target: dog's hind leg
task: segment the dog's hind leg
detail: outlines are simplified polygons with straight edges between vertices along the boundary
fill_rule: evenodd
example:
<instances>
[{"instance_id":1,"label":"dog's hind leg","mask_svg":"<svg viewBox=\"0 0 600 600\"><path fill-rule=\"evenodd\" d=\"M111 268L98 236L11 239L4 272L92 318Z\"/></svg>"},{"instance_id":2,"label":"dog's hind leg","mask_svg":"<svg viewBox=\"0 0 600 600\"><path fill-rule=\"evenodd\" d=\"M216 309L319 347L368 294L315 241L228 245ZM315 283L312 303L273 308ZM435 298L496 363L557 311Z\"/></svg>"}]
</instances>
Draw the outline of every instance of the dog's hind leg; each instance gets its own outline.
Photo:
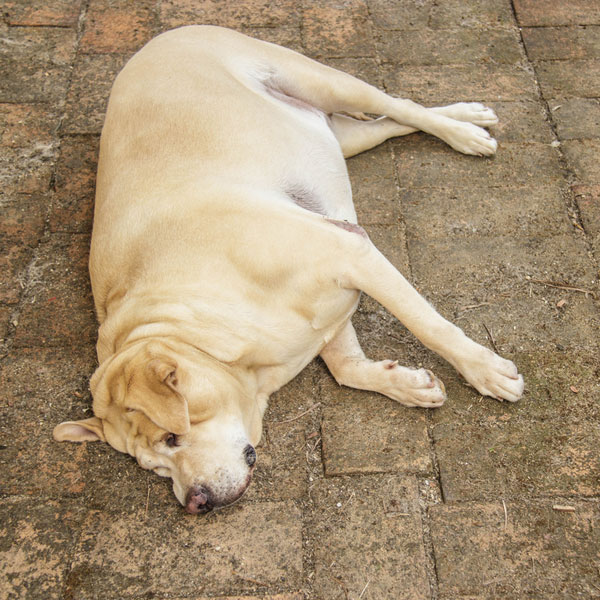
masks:
<instances>
[{"instance_id":1,"label":"dog's hind leg","mask_svg":"<svg viewBox=\"0 0 600 600\"><path fill-rule=\"evenodd\" d=\"M338 384L381 393L407 406L436 408L444 403L446 396L443 384L430 371L423 369L410 369L398 365L395 360L372 361L366 358L360 346L352 322L348 321L341 331L321 350L321 355Z\"/></svg>"},{"instance_id":2,"label":"dog's hind leg","mask_svg":"<svg viewBox=\"0 0 600 600\"><path fill-rule=\"evenodd\" d=\"M401 124L389 117L382 117L372 120L362 120L339 114L333 114L330 118L330 126L339 143L346 158L350 157L372 148L393 137L405 136L419 130L415 128ZM451 105L426 109L432 112L446 116L459 121L467 122L486 127L496 124L498 120L493 110L478 103L461 103Z\"/></svg>"},{"instance_id":3,"label":"dog's hind leg","mask_svg":"<svg viewBox=\"0 0 600 600\"><path fill-rule=\"evenodd\" d=\"M256 57L268 65L268 75L262 83L275 94L283 94L315 107L330 115L337 113L367 113L389 117L401 125L435 135L462 153L476 155L490 155L495 153L497 144L485 130L469 121L474 119L459 120L446 115L441 111L428 109L409 100L394 98L372 86L350 75L321 64L290 50L272 45L263 45L253 46ZM458 114L466 111L457 109Z\"/></svg>"}]
</instances>

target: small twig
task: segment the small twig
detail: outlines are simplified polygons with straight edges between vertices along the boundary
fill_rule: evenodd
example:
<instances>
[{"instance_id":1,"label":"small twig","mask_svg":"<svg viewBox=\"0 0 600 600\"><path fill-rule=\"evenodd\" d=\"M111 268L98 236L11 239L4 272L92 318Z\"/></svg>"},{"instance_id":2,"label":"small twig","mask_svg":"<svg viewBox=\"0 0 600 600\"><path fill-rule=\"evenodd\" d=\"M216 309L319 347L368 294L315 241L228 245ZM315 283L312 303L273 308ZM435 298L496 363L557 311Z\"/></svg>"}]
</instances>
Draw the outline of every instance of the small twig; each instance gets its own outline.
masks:
<instances>
[{"instance_id":1,"label":"small twig","mask_svg":"<svg viewBox=\"0 0 600 600\"><path fill-rule=\"evenodd\" d=\"M322 403L318 402L300 414L294 417L287 419L279 421L267 421L267 423L274 424L280 424L292 422L301 418L313 410L321 405L321 404Z\"/></svg>"},{"instance_id":2,"label":"small twig","mask_svg":"<svg viewBox=\"0 0 600 600\"><path fill-rule=\"evenodd\" d=\"M504 510L504 531L508 530L507 529L508 523L508 516L506 504L503 498L502 501L502 502Z\"/></svg>"},{"instance_id":3,"label":"small twig","mask_svg":"<svg viewBox=\"0 0 600 600\"><path fill-rule=\"evenodd\" d=\"M459 310L460 312L475 309L484 306L488 306L492 304L489 302L483 302L478 304L468 305L460 308Z\"/></svg>"},{"instance_id":4,"label":"small twig","mask_svg":"<svg viewBox=\"0 0 600 600\"><path fill-rule=\"evenodd\" d=\"M499 353L495 340L490 330L484 322L482 322L483 326L485 329L487 333L489 339L496 353Z\"/></svg>"},{"instance_id":5,"label":"small twig","mask_svg":"<svg viewBox=\"0 0 600 600\"><path fill-rule=\"evenodd\" d=\"M145 509L145 518L147 518L148 509L149 503L150 490L150 486L149 484L148 488L146 504Z\"/></svg>"},{"instance_id":6,"label":"small twig","mask_svg":"<svg viewBox=\"0 0 600 600\"><path fill-rule=\"evenodd\" d=\"M534 283L560 289L562 289L584 293L586 297L589 295L594 299L596 299L596 293L588 289L580 288L557 282L540 280L534 279L530 279L531 282Z\"/></svg>"},{"instance_id":7,"label":"small twig","mask_svg":"<svg viewBox=\"0 0 600 600\"><path fill-rule=\"evenodd\" d=\"M566 505L554 505L552 506L553 510L565 512L574 512L576 511L575 507Z\"/></svg>"},{"instance_id":8,"label":"small twig","mask_svg":"<svg viewBox=\"0 0 600 600\"><path fill-rule=\"evenodd\" d=\"M363 596L370 583L370 581L369 579L367 583L364 587L362 591L358 597L358 600L360 600Z\"/></svg>"},{"instance_id":9,"label":"small twig","mask_svg":"<svg viewBox=\"0 0 600 600\"><path fill-rule=\"evenodd\" d=\"M232 570L232 573L234 576L239 578L250 583L264 587L268 587L268 584L263 583L252 578L247 577L243 576L235 571Z\"/></svg>"}]
</instances>

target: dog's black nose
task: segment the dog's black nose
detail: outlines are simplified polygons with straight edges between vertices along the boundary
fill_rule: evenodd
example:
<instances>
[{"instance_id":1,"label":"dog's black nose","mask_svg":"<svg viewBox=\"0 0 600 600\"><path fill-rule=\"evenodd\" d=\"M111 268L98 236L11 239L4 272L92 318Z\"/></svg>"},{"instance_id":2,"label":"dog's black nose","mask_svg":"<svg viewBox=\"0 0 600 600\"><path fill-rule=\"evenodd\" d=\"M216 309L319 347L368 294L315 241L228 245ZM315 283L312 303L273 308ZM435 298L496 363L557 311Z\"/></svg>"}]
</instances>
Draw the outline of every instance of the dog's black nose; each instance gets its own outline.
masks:
<instances>
[{"instance_id":1,"label":"dog's black nose","mask_svg":"<svg viewBox=\"0 0 600 600\"><path fill-rule=\"evenodd\" d=\"M251 467L255 464L256 460L256 452L253 446L249 444L248 444L244 450L244 457L246 462L249 467Z\"/></svg>"},{"instance_id":2,"label":"dog's black nose","mask_svg":"<svg viewBox=\"0 0 600 600\"><path fill-rule=\"evenodd\" d=\"M193 486L188 492L186 496L186 502L185 509L188 513L192 514L205 513L210 511L213 507L210 498L210 494L208 490L201 486Z\"/></svg>"}]
</instances>

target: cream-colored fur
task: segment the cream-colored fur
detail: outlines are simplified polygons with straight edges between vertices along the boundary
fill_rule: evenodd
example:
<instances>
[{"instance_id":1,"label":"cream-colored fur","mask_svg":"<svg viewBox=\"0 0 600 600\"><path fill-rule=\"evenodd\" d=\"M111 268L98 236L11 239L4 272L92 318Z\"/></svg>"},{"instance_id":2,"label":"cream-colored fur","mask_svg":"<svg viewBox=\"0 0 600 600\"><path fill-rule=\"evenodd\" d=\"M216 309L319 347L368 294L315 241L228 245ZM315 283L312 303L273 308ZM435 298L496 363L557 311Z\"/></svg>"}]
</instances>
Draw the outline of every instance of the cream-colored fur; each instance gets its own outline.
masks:
<instances>
[{"instance_id":1,"label":"cream-colored fur","mask_svg":"<svg viewBox=\"0 0 600 600\"><path fill-rule=\"evenodd\" d=\"M55 431L56 440L103 440L137 458L141 466L173 478L175 495L189 512L203 512L236 500L249 484L267 398L291 379L320 353L338 383L382 393L407 406L437 407L446 400L443 385L430 371L404 368L392 361L372 362L362 352L350 320L362 290L381 303L429 347L450 362L479 393L515 402L523 392L523 381L513 364L474 342L437 313L371 243L357 223L344 159L392 137L420 130L436 135L461 153L493 155L497 144L482 127L496 123L494 112L476 103L430 109L390 96L365 83L290 51L222 28L197 26L174 30L156 38L130 60L114 83L101 142L90 271L100 329L98 344L99 368L91 380L95 418L60 424ZM360 120L347 115L361 112L382 115L378 120Z\"/></svg>"}]
</instances>

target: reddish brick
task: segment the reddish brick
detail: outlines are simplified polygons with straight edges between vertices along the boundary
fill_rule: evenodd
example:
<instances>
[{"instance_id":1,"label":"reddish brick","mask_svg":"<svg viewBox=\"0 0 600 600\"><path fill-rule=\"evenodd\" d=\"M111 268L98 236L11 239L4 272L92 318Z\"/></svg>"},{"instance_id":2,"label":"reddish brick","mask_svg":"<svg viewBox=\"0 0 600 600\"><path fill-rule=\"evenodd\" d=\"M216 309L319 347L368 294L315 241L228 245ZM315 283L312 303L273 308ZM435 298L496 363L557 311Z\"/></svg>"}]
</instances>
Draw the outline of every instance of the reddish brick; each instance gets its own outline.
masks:
<instances>
[{"instance_id":1,"label":"reddish brick","mask_svg":"<svg viewBox=\"0 0 600 600\"><path fill-rule=\"evenodd\" d=\"M410 409L388 398L337 385L329 378L324 380L320 396L330 404L323 409L322 437L323 457L326 475L331 476L356 473L376 473L380 472L425 473L431 472L432 468L426 416L424 410Z\"/></svg>"},{"instance_id":2,"label":"reddish brick","mask_svg":"<svg viewBox=\"0 0 600 600\"><path fill-rule=\"evenodd\" d=\"M69 68L76 51L76 31L58 27L33 27L29 28L9 27L3 34L4 45L12 51L3 55L3 74L0 78L0 102L19 103L45 102L55 105L64 99L69 76Z\"/></svg>"},{"instance_id":3,"label":"reddish brick","mask_svg":"<svg viewBox=\"0 0 600 600\"><path fill-rule=\"evenodd\" d=\"M50 227L53 232L91 232L99 140L96 136L85 137L71 137L63 138L61 142L61 154L57 164L55 190L50 218Z\"/></svg>"},{"instance_id":4,"label":"reddish brick","mask_svg":"<svg viewBox=\"0 0 600 600\"><path fill-rule=\"evenodd\" d=\"M385 476L339 477L316 481L311 494L314 499L314 507L310 513L310 529L315 560L315 575L314 579L315 597L326 599L358 598L408 600L424 600L430 597L422 532L417 483L412 477Z\"/></svg>"},{"instance_id":5,"label":"reddish brick","mask_svg":"<svg viewBox=\"0 0 600 600\"><path fill-rule=\"evenodd\" d=\"M549 101L552 118L555 123L558 137L564 140L582 138L600 138L600 102L595 98L570 98L568 99L555 99Z\"/></svg>"},{"instance_id":6,"label":"reddish brick","mask_svg":"<svg viewBox=\"0 0 600 600\"><path fill-rule=\"evenodd\" d=\"M474 425L465 425L454 423L442 423L434 428L435 451L438 458L443 492L447 502L459 502L488 498L528 498L532 496L597 496L600 491L600 482L596 449L600 443L600 431L596 424L585 421L578 423L552 422L532 423L507 421L503 423L492 418L491 422Z\"/></svg>"},{"instance_id":7,"label":"reddish brick","mask_svg":"<svg viewBox=\"0 0 600 600\"><path fill-rule=\"evenodd\" d=\"M42 3L37 0L6 0L3 5L3 12L8 24L14 26L49 26L72 27L76 27L83 3L82 0L48 0Z\"/></svg>"},{"instance_id":8,"label":"reddish brick","mask_svg":"<svg viewBox=\"0 0 600 600\"><path fill-rule=\"evenodd\" d=\"M34 259L28 268L24 301L14 339L15 345L19 347L90 345L95 341L97 325L95 320L88 273L89 236L68 236L56 233L46 244L39 247Z\"/></svg>"},{"instance_id":9,"label":"reddish brick","mask_svg":"<svg viewBox=\"0 0 600 600\"><path fill-rule=\"evenodd\" d=\"M600 61L594 60L579 60L577 61L541 61L536 66L536 71L543 94L545 98L568 97L600 97Z\"/></svg>"},{"instance_id":10,"label":"reddish brick","mask_svg":"<svg viewBox=\"0 0 600 600\"><path fill-rule=\"evenodd\" d=\"M492 30L477 28L462 28L448 31L429 29L403 32L399 34L394 31L385 31L380 35L379 51L384 61L392 62L397 65L431 65L454 64L489 61L498 64L513 64L519 62L524 58L518 33L514 30L504 29Z\"/></svg>"},{"instance_id":11,"label":"reddish brick","mask_svg":"<svg viewBox=\"0 0 600 600\"><path fill-rule=\"evenodd\" d=\"M295 0L241 0L224 3L217 0L162 0L160 8L160 18L163 28L172 28L184 25L201 24L210 24L239 29L246 27L278 27L284 25L291 25L299 22L300 11Z\"/></svg>"},{"instance_id":12,"label":"reddish brick","mask_svg":"<svg viewBox=\"0 0 600 600\"><path fill-rule=\"evenodd\" d=\"M570 2L558 3L553 0L514 0L515 10L519 24L526 26L578 25L600 24L600 7L597 0L568 0Z\"/></svg>"},{"instance_id":13,"label":"reddish brick","mask_svg":"<svg viewBox=\"0 0 600 600\"><path fill-rule=\"evenodd\" d=\"M137 50L152 37L155 17L154 12L156 3L144 1L134 3L120 1L122 2L112 2L108 5L103 2L92 2L86 15L85 30L80 42L80 51L86 53L124 53Z\"/></svg>"},{"instance_id":14,"label":"reddish brick","mask_svg":"<svg viewBox=\"0 0 600 600\"><path fill-rule=\"evenodd\" d=\"M562 148L570 166L573 170L578 184L600 184L600 165L598 162L598 157L600 150L600 139L591 139L589 140L570 140L562 143Z\"/></svg>"},{"instance_id":15,"label":"reddish brick","mask_svg":"<svg viewBox=\"0 0 600 600\"><path fill-rule=\"evenodd\" d=\"M564 60L593 59L600 58L600 27L562 27L556 28L550 27L538 28L522 28L522 35L526 46L528 57L532 60Z\"/></svg>"},{"instance_id":16,"label":"reddish brick","mask_svg":"<svg viewBox=\"0 0 600 600\"><path fill-rule=\"evenodd\" d=\"M9 147L25 147L37 144L49 145L54 141L58 124L58 115L55 109L46 106L33 104L0 104L0 146Z\"/></svg>"},{"instance_id":17,"label":"reddish brick","mask_svg":"<svg viewBox=\"0 0 600 600\"><path fill-rule=\"evenodd\" d=\"M312 5L305 9L303 17L303 37L307 54L313 56L362 57L375 55L375 50L370 28L367 5L361 0L344 0L336 5Z\"/></svg>"},{"instance_id":18,"label":"reddish brick","mask_svg":"<svg viewBox=\"0 0 600 600\"><path fill-rule=\"evenodd\" d=\"M385 145L366 153L354 157L347 162L353 193L353 199L358 217L358 221L361 225L384 224L394 224L400 222L400 207L396 185L394 164L389 145Z\"/></svg>"},{"instance_id":19,"label":"reddish brick","mask_svg":"<svg viewBox=\"0 0 600 600\"><path fill-rule=\"evenodd\" d=\"M299 588L302 571L302 522L300 512L291 504L271 502L239 505L207 516L183 515L180 510L145 516L143 508L114 513L90 511L79 540L67 588L67 595L76 598L94 597L94 590L103 589L103 598L112 599L149 595L155 596L175 588L186 597L202 595L220 595L225 588L242 594L253 591L258 587L262 593Z\"/></svg>"},{"instance_id":20,"label":"reddish brick","mask_svg":"<svg viewBox=\"0 0 600 600\"><path fill-rule=\"evenodd\" d=\"M478 27L488 31L494 27L506 28L515 24L512 8L510 0L444 0L444 2L433 2L430 13L428 23L430 27L442 30L454 27Z\"/></svg>"},{"instance_id":21,"label":"reddish brick","mask_svg":"<svg viewBox=\"0 0 600 600\"><path fill-rule=\"evenodd\" d=\"M73 554L73 548L84 512L73 502L64 500L60 502L49 500L45 494L43 500L3 499L0 503L0 569L4 575L0 595L1 599L24 598L43 598L49 600L59 600L63 598L63 589Z\"/></svg>"},{"instance_id":22,"label":"reddish brick","mask_svg":"<svg viewBox=\"0 0 600 600\"><path fill-rule=\"evenodd\" d=\"M383 69L386 88L391 95L408 98L429 106L453 103L459 101L475 101L488 102L493 101L538 100L538 93L536 83L532 72L519 66L511 65L498 65L487 63L475 63L465 65L404 66L386 65Z\"/></svg>"},{"instance_id":23,"label":"reddish brick","mask_svg":"<svg viewBox=\"0 0 600 600\"><path fill-rule=\"evenodd\" d=\"M115 78L127 60L127 56L111 54L93 55L81 54L75 61L71 85L66 99L65 116L61 132L69 134L100 134L103 125L107 101Z\"/></svg>"},{"instance_id":24,"label":"reddish brick","mask_svg":"<svg viewBox=\"0 0 600 600\"><path fill-rule=\"evenodd\" d=\"M0 171L2 175L3 192L8 195L45 193L49 190L53 172L56 153L56 148L53 143L48 144L40 143L27 148L0 148Z\"/></svg>"},{"instance_id":25,"label":"reddish brick","mask_svg":"<svg viewBox=\"0 0 600 600\"><path fill-rule=\"evenodd\" d=\"M475 187L481 182L485 182L487 186L511 187L532 185L535 181L540 185L559 185L565 181L561 169L558 152L547 144L527 144L507 143L502 145L495 156L489 159L464 155L453 151L441 141L421 134L394 142L399 179L401 186L409 188L441 188L454 187L459 189L469 185Z\"/></svg>"},{"instance_id":26,"label":"reddish brick","mask_svg":"<svg viewBox=\"0 0 600 600\"><path fill-rule=\"evenodd\" d=\"M5 474L2 480L2 491L9 494L36 495L43 493L45 498L81 493L90 479L85 476L89 459L86 444L59 444L52 439L52 430L59 422L73 418L82 418L85 404L89 405L88 380L95 366L94 350L91 344L88 348L74 352L67 350L29 349L13 352L4 362L0 378L3 395L0 405L0 439L4 448L0 453L0 463Z\"/></svg>"},{"instance_id":27,"label":"reddish brick","mask_svg":"<svg viewBox=\"0 0 600 600\"><path fill-rule=\"evenodd\" d=\"M1 204L3 218L0 222L0 301L8 303L17 303L23 291L25 282L25 268L31 258L34 248L38 243L43 233L48 202L45 198L21 196L19 197L10 197Z\"/></svg>"},{"instance_id":28,"label":"reddish brick","mask_svg":"<svg viewBox=\"0 0 600 600\"><path fill-rule=\"evenodd\" d=\"M598 596L597 558L600 553L600 539L597 525L600 509L599 503L528 498L526 502L520 503L506 501L500 496L491 503L471 503L459 506L437 505L430 509L432 534L440 599L468 598L485 600L500 598L541 598L553 600L568 598L593 598ZM552 508L557 505L571 506L574 512L563 512Z\"/></svg>"}]
</instances>

